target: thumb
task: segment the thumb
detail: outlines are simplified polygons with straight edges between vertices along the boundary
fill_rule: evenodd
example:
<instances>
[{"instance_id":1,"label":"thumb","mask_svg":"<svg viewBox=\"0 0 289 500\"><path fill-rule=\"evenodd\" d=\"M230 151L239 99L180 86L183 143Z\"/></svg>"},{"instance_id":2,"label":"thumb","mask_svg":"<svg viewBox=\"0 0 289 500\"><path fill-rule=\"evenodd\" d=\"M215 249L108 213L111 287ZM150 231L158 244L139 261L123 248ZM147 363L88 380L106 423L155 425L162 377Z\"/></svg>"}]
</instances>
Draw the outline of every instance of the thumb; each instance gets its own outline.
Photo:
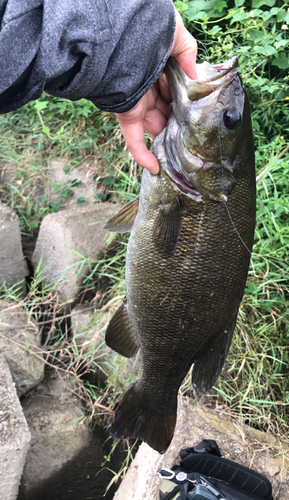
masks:
<instances>
[{"instance_id":1,"label":"thumb","mask_svg":"<svg viewBox=\"0 0 289 500\"><path fill-rule=\"evenodd\" d=\"M176 25L175 36L171 51L170 56L174 57L181 68L191 79L197 79L196 63L197 51L197 42L184 26L182 19L178 11L176 11Z\"/></svg>"}]
</instances>

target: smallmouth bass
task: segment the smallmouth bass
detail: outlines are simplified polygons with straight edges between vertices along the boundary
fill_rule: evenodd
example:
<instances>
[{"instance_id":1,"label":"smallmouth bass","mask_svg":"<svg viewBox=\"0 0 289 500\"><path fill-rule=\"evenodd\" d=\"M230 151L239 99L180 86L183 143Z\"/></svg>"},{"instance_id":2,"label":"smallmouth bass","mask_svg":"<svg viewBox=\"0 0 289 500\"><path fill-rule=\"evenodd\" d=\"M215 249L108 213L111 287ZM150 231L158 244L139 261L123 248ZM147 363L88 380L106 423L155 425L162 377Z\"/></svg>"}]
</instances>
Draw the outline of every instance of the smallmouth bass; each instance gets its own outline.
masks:
<instances>
[{"instance_id":1,"label":"smallmouth bass","mask_svg":"<svg viewBox=\"0 0 289 500\"><path fill-rule=\"evenodd\" d=\"M176 420L178 389L193 363L192 384L202 391L209 391L220 374L229 350L246 281L254 235L256 194L255 181L254 149L249 102L237 69L237 58L233 58L223 64L213 66L206 62L198 66L198 81L191 81L171 58L165 69L172 96L172 110L166 127L155 140L151 149L159 161L160 171L156 177L144 169L140 195L126 206L106 224L105 229L118 232L132 231L127 248L126 273L127 296L109 323L106 334L106 344L122 355L132 357L140 348L141 372L139 379L125 394L117 407L111 433L114 437L124 439L141 439L162 454L167 448L173 436Z\"/></svg>"}]
</instances>

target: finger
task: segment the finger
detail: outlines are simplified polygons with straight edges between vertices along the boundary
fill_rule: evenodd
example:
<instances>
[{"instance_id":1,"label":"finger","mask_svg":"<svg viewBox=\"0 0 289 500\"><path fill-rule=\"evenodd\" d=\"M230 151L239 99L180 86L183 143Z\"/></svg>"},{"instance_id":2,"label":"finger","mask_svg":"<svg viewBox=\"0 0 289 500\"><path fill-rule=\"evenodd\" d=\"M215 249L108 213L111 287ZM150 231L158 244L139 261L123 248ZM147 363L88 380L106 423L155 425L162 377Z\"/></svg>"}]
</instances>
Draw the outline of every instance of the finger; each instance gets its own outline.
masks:
<instances>
[{"instance_id":1,"label":"finger","mask_svg":"<svg viewBox=\"0 0 289 500\"><path fill-rule=\"evenodd\" d=\"M184 40L183 45L183 49L179 55L174 56L177 62L183 71L187 74L189 78L194 79L198 79L196 67L197 48L197 44L191 35L187 31L186 39L187 37L187 41Z\"/></svg>"},{"instance_id":2,"label":"finger","mask_svg":"<svg viewBox=\"0 0 289 500\"><path fill-rule=\"evenodd\" d=\"M167 118L163 115L161 111L155 108L155 109L147 113L144 122L144 127L146 132L154 139L166 126L167 122Z\"/></svg>"},{"instance_id":3,"label":"finger","mask_svg":"<svg viewBox=\"0 0 289 500\"><path fill-rule=\"evenodd\" d=\"M168 103L171 103L172 99L167 78L164 72L162 72L159 76L158 80L159 88L160 93L164 101Z\"/></svg>"},{"instance_id":4,"label":"finger","mask_svg":"<svg viewBox=\"0 0 289 500\"><path fill-rule=\"evenodd\" d=\"M170 55L175 58L179 65L188 76L192 79L197 79L196 63L197 49L197 43L193 36L187 31L183 24L182 18L177 10L176 12L176 25L175 36L173 44Z\"/></svg>"},{"instance_id":5,"label":"finger","mask_svg":"<svg viewBox=\"0 0 289 500\"><path fill-rule=\"evenodd\" d=\"M156 174L159 172L159 167L158 162L155 156L147 149L144 138L144 130L142 122L132 123L128 123L122 120L120 115L118 119L127 146L133 157L138 164L143 167L148 169L151 173Z\"/></svg>"}]
</instances>

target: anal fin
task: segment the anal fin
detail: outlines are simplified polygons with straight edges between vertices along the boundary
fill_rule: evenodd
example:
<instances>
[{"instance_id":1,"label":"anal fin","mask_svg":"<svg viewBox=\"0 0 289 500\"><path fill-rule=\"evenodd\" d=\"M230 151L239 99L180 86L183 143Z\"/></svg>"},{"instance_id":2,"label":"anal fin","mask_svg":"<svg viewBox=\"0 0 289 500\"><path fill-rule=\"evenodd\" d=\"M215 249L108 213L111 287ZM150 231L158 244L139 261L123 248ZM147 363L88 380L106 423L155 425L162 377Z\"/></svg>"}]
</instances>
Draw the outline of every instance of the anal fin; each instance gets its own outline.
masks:
<instances>
[{"instance_id":1,"label":"anal fin","mask_svg":"<svg viewBox=\"0 0 289 500\"><path fill-rule=\"evenodd\" d=\"M138 353L139 345L133 332L132 326L129 317L127 309L127 303L125 299L122 305L119 307L110 321L106 331L105 339L106 343L109 347L117 352L122 355L128 358L135 356Z\"/></svg>"},{"instance_id":2,"label":"anal fin","mask_svg":"<svg viewBox=\"0 0 289 500\"><path fill-rule=\"evenodd\" d=\"M125 205L117 214L107 221L103 229L112 232L116 232L120 233L125 232L130 232L133 226L138 209L139 203L139 195L136 198Z\"/></svg>"},{"instance_id":3,"label":"anal fin","mask_svg":"<svg viewBox=\"0 0 289 500\"><path fill-rule=\"evenodd\" d=\"M192 375L192 385L198 390L202 392L207 392L211 389L221 372L227 357L231 343L236 323L236 317L230 326L230 327L221 334L212 345L206 354L205 354L194 363Z\"/></svg>"}]
</instances>

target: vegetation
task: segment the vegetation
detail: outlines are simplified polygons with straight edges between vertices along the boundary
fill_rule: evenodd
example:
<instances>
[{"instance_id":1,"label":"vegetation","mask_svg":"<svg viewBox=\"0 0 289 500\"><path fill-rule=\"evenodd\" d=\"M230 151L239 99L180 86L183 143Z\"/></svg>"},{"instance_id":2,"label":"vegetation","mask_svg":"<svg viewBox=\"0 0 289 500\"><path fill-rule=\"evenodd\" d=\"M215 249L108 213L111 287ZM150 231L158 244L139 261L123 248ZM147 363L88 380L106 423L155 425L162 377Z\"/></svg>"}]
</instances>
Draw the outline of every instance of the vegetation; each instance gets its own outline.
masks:
<instances>
[{"instance_id":1,"label":"vegetation","mask_svg":"<svg viewBox=\"0 0 289 500\"><path fill-rule=\"evenodd\" d=\"M289 231L289 86L289 0L229 0L178 0L174 3L181 13L187 27L199 42L199 61L221 62L234 55L238 56L240 69L251 103L256 152L257 186L257 221L254 246L246 291L241 307L232 347L224 370L209 397L209 401L223 407L246 422L265 430L272 430L288 437L289 370L288 259ZM19 214L22 233L30 234L37 228L45 215L61 208L76 186L72 178L62 185L50 186L49 194L41 188L47 181L47 164L53 157L64 157L70 164L67 175L85 163L93 170L97 191L95 203L108 199L126 202L139 193L141 171L131 159L122 140L119 127L111 114L101 112L85 99L73 103L43 94L42 98L12 113L0 117L0 165L3 173L9 173L9 183L0 183L0 197ZM96 347L93 356L84 352L63 333L61 311L53 290L40 290L41 275L37 273L24 304L34 317L43 318L43 304L49 302L50 310L45 309L48 318L58 318L56 329L58 336L49 337L50 361L67 360L61 366L76 374L85 367L96 366L101 358L102 345ZM94 290L95 325L99 320L99 315L109 303L117 304L125 293L124 270L127 235L114 241L114 248L97 263L89 263L87 278L84 283L86 290ZM94 410L111 410L119 393L133 381L134 376L122 358L115 354L112 362L108 361L109 387L102 389L90 381L86 382L88 398ZM191 393L189 376L180 388L183 394ZM53 201L55 192L61 195L58 202ZM16 296L12 289L5 294L10 297Z\"/></svg>"}]
</instances>

